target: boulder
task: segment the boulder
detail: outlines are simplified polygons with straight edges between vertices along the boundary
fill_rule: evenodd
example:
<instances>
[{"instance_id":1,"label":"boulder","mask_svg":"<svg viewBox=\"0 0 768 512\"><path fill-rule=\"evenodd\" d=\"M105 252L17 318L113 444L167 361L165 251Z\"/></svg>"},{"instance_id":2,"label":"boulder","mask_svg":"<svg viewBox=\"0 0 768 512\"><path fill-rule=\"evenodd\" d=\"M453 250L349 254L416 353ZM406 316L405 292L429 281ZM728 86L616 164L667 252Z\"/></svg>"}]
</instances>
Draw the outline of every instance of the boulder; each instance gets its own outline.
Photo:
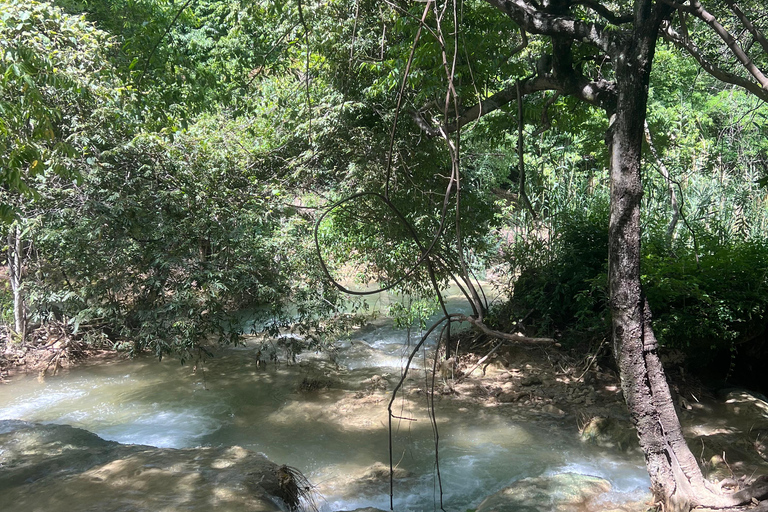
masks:
<instances>
[{"instance_id":1,"label":"boulder","mask_svg":"<svg viewBox=\"0 0 768 512\"><path fill-rule=\"evenodd\" d=\"M308 492L309 484L296 470L270 462L265 456L237 447L178 449L163 449L139 445L126 445L104 440L85 430L62 425L45 425L14 421L0 421L0 492L3 497L1 510L75 510L86 512L129 510L136 512L169 511L207 512L211 510L226 510L230 512L278 512L285 507L297 504L299 499Z\"/></svg>"},{"instance_id":2,"label":"boulder","mask_svg":"<svg viewBox=\"0 0 768 512\"><path fill-rule=\"evenodd\" d=\"M359 467L352 465L340 467L337 476L325 479L318 484L317 488L320 494L332 494L340 496L349 501L358 500L362 497L372 497L384 494L389 495L390 474L389 465L381 462L377 462L367 467ZM403 482L413 478L412 472L397 466L392 469L395 482Z\"/></svg>"}]
</instances>

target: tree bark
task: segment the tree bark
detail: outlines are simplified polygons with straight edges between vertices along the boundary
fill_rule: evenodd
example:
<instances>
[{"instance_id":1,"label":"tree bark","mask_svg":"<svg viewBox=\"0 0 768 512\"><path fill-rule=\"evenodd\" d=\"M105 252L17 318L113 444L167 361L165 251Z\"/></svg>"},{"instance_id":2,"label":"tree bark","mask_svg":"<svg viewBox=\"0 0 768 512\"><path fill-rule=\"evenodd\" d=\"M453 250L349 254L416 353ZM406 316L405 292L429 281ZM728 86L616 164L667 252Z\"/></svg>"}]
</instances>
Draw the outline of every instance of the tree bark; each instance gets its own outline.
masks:
<instances>
[{"instance_id":1,"label":"tree bark","mask_svg":"<svg viewBox=\"0 0 768 512\"><path fill-rule=\"evenodd\" d=\"M650 310L642 292L640 278L640 258L641 236L640 211L642 193L641 174L641 154L648 94L648 86L658 28L654 26L661 18L651 16L651 2L640 1L636 11L635 32L616 57L617 109L612 119L609 137L611 154L610 163L611 200L609 234L609 282L614 354L620 369L623 393L645 457L654 496L663 503L665 512L690 510L693 506L702 505L723 507L736 505L734 497L716 495L711 491L685 441L658 353L658 345L651 326Z\"/></svg>"},{"instance_id":2,"label":"tree bark","mask_svg":"<svg viewBox=\"0 0 768 512\"><path fill-rule=\"evenodd\" d=\"M22 290L22 243L21 230L17 223L9 228L8 235L8 273L14 301L14 333L23 344L26 336L26 312Z\"/></svg>"}]
</instances>

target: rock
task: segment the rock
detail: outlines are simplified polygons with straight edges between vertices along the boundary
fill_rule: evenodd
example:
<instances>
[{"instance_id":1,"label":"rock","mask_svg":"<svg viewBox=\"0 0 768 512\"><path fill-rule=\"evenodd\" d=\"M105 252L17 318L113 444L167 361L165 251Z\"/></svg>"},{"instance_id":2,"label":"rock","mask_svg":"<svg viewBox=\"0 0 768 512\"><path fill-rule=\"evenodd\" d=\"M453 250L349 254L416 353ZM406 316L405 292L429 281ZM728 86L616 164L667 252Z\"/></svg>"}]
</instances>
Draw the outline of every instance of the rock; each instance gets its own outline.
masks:
<instances>
[{"instance_id":1,"label":"rock","mask_svg":"<svg viewBox=\"0 0 768 512\"><path fill-rule=\"evenodd\" d=\"M566 413L562 410L550 404L549 404L542 406L542 412L556 417L561 417L566 415Z\"/></svg>"},{"instance_id":2,"label":"rock","mask_svg":"<svg viewBox=\"0 0 768 512\"><path fill-rule=\"evenodd\" d=\"M511 391L507 392L503 392L496 396L498 402L503 403L507 403L516 402L520 398L522 394L516 391Z\"/></svg>"},{"instance_id":3,"label":"rock","mask_svg":"<svg viewBox=\"0 0 768 512\"><path fill-rule=\"evenodd\" d=\"M76 510L87 512L126 510L138 511L181 510L192 512L206 512L212 510L274 512L282 511L280 503L290 503L309 484L291 468L272 463L262 455L237 447L178 449L163 449L138 445L126 445L104 440L86 430L60 425L44 425L14 421L0 421L0 490L3 496L3 505L12 505L6 510Z\"/></svg>"},{"instance_id":4,"label":"rock","mask_svg":"<svg viewBox=\"0 0 768 512\"><path fill-rule=\"evenodd\" d=\"M588 443L607 448L617 448L623 451L631 451L639 447L636 431L628 422L622 422L614 418L609 418L597 416L591 419L581 428L580 435L582 441Z\"/></svg>"},{"instance_id":5,"label":"rock","mask_svg":"<svg viewBox=\"0 0 768 512\"><path fill-rule=\"evenodd\" d=\"M611 484L606 480L596 477L571 473L556 474L558 475L522 479L516 482L510 486L486 498L477 508L475 512L592 512L597 509L594 505L595 498L611 490Z\"/></svg>"},{"instance_id":6,"label":"rock","mask_svg":"<svg viewBox=\"0 0 768 512\"><path fill-rule=\"evenodd\" d=\"M506 382L501 386L501 391L505 392L509 392L517 390L516 389L516 385L512 382Z\"/></svg>"},{"instance_id":7,"label":"rock","mask_svg":"<svg viewBox=\"0 0 768 512\"><path fill-rule=\"evenodd\" d=\"M537 375L532 375L522 378L520 382L521 386L526 386L541 385L542 383L542 378Z\"/></svg>"},{"instance_id":8,"label":"rock","mask_svg":"<svg viewBox=\"0 0 768 512\"><path fill-rule=\"evenodd\" d=\"M356 467L346 466L340 471L337 477L329 478L318 484L318 489L321 494L331 493L342 496L347 500L358 500L362 497L371 497L389 493L389 465L381 462L377 462L367 467ZM396 466L393 471L394 480L402 482L414 477L408 470Z\"/></svg>"},{"instance_id":9,"label":"rock","mask_svg":"<svg viewBox=\"0 0 768 512\"><path fill-rule=\"evenodd\" d=\"M367 468L366 468L360 479L364 480L384 482L389 482L390 472L389 466L381 462L377 462ZM393 476L395 480L406 478L411 476L410 472L400 467L393 467Z\"/></svg>"}]
</instances>

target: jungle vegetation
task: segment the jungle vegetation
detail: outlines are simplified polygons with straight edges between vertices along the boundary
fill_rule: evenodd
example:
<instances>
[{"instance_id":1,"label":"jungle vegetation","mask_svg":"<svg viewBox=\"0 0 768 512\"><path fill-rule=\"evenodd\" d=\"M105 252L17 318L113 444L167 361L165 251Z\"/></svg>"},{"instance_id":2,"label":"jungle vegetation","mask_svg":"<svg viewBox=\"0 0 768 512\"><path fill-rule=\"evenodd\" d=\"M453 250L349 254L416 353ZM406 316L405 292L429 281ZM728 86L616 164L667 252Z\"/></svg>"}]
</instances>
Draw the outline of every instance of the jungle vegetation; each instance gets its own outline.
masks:
<instances>
[{"instance_id":1,"label":"jungle vegetation","mask_svg":"<svg viewBox=\"0 0 768 512\"><path fill-rule=\"evenodd\" d=\"M360 304L347 291L372 285L435 301L435 290L454 281L464 288L474 314L461 318L492 336L523 330L518 341L554 336L575 350L610 347L641 442L656 496L670 510L735 507L763 497L754 489L726 498L711 491L682 437L658 353L672 348L687 354L692 368L709 379L752 381L764 361L768 307L768 78L767 11L757 0L578 0L312 1L114 0L101 2L4 0L0 6L0 206L7 273L2 295L5 344L33 343L54 327L78 343L189 359L203 355L209 342L234 343L246 331L274 332L297 325L321 344L326 330L345 323ZM492 272L505 300L489 305L476 278Z\"/></svg>"}]
</instances>

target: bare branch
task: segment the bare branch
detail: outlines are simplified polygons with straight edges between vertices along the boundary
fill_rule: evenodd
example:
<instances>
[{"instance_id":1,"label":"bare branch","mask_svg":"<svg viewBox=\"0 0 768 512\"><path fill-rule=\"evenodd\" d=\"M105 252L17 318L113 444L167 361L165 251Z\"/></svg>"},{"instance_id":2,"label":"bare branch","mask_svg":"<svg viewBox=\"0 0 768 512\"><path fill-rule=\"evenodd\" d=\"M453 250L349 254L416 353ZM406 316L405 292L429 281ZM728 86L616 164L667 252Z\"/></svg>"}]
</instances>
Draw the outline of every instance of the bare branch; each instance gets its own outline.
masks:
<instances>
[{"instance_id":1,"label":"bare branch","mask_svg":"<svg viewBox=\"0 0 768 512\"><path fill-rule=\"evenodd\" d=\"M494 330L489 328L480 320L476 318L463 315L453 315L457 321L470 323L475 328L487 335L501 340L505 340L529 344L551 344L555 343L555 340L551 338L545 338L529 337L517 334L512 334Z\"/></svg>"},{"instance_id":2,"label":"bare branch","mask_svg":"<svg viewBox=\"0 0 768 512\"><path fill-rule=\"evenodd\" d=\"M750 92L764 101L768 101L768 90L763 88L758 84L723 69L715 65L706 58L689 38L683 36L675 31L671 26L668 25L662 29L662 36L680 48L686 50L699 64L703 69L716 78L724 82L732 84L743 88Z\"/></svg>"},{"instance_id":3,"label":"bare branch","mask_svg":"<svg viewBox=\"0 0 768 512\"><path fill-rule=\"evenodd\" d=\"M768 55L768 40L763 33L759 30L736 4L733 0L725 0L725 1L747 30L752 34L762 47L764 52Z\"/></svg>"}]
</instances>

